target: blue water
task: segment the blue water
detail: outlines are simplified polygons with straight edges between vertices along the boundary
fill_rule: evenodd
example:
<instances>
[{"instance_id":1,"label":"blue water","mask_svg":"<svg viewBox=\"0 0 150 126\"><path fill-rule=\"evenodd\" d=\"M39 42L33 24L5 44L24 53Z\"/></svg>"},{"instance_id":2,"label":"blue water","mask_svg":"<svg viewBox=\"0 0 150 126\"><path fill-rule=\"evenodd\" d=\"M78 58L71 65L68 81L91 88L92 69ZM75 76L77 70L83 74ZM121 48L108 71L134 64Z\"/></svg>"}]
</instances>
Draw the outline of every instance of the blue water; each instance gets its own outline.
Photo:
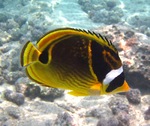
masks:
<instances>
[{"instance_id":1,"label":"blue water","mask_svg":"<svg viewBox=\"0 0 150 126\"><path fill-rule=\"evenodd\" d=\"M118 23L126 23L135 27L139 28L143 26L149 27L150 26L149 22L150 16L149 18L150 12L150 4L149 0L135 0L133 1L129 0L123 1L125 0L106 0L102 1L96 0L68 0L70 1L64 0L17 0L13 2L13 3L8 0L6 1L1 1L0 6L0 11L9 19L14 19L16 16L21 18L25 18L26 19L25 26L26 24L27 26L28 22L33 22L33 24L47 29L51 29L57 27L67 27L67 26L83 28L91 28L103 25Z\"/></svg>"}]
</instances>

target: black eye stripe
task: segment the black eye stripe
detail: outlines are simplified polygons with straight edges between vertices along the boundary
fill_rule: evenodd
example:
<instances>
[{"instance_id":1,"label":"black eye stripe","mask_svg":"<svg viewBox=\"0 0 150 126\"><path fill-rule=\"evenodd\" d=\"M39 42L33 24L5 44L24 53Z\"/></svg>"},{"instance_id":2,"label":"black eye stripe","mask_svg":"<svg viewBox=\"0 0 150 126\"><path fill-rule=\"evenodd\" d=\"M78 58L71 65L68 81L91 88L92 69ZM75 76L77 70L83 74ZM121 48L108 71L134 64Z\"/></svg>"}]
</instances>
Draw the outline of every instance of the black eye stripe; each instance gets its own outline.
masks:
<instances>
[{"instance_id":1,"label":"black eye stripe","mask_svg":"<svg viewBox=\"0 0 150 126\"><path fill-rule=\"evenodd\" d=\"M106 92L109 92L107 93L111 92L117 88L122 86L124 82L125 79L123 71L122 73L109 83L109 85L107 89L106 88Z\"/></svg>"}]
</instances>

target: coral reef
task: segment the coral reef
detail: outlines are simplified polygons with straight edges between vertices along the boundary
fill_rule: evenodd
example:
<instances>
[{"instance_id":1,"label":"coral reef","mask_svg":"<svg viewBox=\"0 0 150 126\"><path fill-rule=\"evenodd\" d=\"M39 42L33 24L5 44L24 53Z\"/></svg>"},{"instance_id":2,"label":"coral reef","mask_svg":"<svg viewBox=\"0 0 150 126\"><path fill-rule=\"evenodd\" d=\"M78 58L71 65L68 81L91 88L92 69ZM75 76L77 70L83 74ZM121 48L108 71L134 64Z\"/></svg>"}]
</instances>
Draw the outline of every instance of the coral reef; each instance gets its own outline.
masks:
<instances>
[{"instance_id":1,"label":"coral reef","mask_svg":"<svg viewBox=\"0 0 150 126\"><path fill-rule=\"evenodd\" d=\"M102 1L94 0L96 1L89 0L85 1L87 0L78 0L78 2L81 6L83 10L87 13L89 17L93 22L107 24L115 24L119 22L121 22L121 18L123 17L123 12L120 7L119 9L120 2L117 0L110 0Z\"/></svg>"}]
</instances>

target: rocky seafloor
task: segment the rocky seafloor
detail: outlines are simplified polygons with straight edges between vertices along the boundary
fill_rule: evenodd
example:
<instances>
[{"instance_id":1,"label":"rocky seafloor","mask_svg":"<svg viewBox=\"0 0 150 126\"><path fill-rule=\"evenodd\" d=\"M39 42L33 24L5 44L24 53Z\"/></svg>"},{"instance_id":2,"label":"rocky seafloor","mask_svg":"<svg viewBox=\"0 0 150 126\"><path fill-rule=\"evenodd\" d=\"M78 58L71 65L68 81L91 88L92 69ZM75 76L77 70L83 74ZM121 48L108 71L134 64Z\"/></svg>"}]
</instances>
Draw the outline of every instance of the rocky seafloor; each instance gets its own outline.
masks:
<instances>
[{"instance_id":1,"label":"rocky seafloor","mask_svg":"<svg viewBox=\"0 0 150 126\"><path fill-rule=\"evenodd\" d=\"M64 0L41 0L37 1L31 0L17 0L12 3L11 0L3 1L5 0L0 0L0 126L78 126L150 126L150 37L149 39L150 33L149 15L150 11L148 7L149 0L138 0L131 3L128 1L123 2L118 0L108 0L101 2L97 0L71 0L67 2ZM26 41L30 40L34 42L36 41L44 34L48 31L58 27L73 27L89 29L106 36L111 40L116 47L123 62L126 78L132 89L128 92L119 94L103 96L76 97L68 95L62 90L42 87L36 84L27 78L23 69L20 65L20 51ZM137 8L132 8L135 3Z\"/></svg>"}]
</instances>

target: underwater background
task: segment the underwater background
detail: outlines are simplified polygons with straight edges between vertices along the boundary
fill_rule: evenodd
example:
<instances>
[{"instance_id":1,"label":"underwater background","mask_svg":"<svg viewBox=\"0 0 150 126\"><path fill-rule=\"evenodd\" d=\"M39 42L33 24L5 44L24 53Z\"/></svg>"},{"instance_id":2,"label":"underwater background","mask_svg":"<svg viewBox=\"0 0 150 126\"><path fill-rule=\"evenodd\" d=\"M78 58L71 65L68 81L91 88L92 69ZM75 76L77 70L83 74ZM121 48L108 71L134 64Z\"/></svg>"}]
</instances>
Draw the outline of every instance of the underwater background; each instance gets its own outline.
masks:
<instances>
[{"instance_id":1,"label":"underwater background","mask_svg":"<svg viewBox=\"0 0 150 126\"><path fill-rule=\"evenodd\" d=\"M12 0L0 0L0 126L78 126L150 126L150 0L16 0L12 2ZM61 28L63 27L70 27L91 30L104 35L108 37L113 43L118 50L123 63L127 81L132 88L129 92L120 94L101 96L76 97L68 95L62 90L43 87L29 80L25 73L24 69L20 65L20 53L23 46L26 42L30 40L35 43L39 38L47 32L56 28Z\"/></svg>"}]
</instances>

